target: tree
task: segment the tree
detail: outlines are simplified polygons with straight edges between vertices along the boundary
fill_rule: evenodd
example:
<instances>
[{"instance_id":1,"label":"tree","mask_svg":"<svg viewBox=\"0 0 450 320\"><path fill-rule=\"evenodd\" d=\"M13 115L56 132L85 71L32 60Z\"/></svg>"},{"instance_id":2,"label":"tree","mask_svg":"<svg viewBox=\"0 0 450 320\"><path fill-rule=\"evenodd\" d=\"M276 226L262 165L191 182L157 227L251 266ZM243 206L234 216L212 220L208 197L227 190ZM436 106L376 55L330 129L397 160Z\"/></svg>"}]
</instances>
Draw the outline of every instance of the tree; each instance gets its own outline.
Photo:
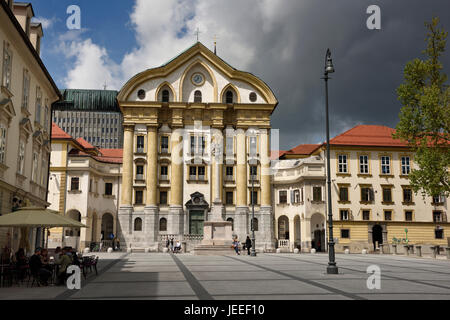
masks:
<instances>
[{"instance_id":1,"label":"tree","mask_svg":"<svg viewBox=\"0 0 450 320\"><path fill-rule=\"evenodd\" d=\"M448 33L438 27L439 19L435 17L430 23L424 23L428 31L426 39L427 46L423 53L427 56L426 60L416 59L407 63L404 70L404 83L399 86L397 90L398 98L402 105L400 113L400 120L396 127L395 138L405 141L415 152L414 160L417 165L416 169L411 170L409 177L411 186L416 193L421 189L422 195L435 196L441 194L448 196L450 192L449 179L450 157L450 137L449 133L450 121L450 86L446 83L447 75L442 72L443 66L439 59L445 51L446 40Z\"/></svg>"}]
</instances>

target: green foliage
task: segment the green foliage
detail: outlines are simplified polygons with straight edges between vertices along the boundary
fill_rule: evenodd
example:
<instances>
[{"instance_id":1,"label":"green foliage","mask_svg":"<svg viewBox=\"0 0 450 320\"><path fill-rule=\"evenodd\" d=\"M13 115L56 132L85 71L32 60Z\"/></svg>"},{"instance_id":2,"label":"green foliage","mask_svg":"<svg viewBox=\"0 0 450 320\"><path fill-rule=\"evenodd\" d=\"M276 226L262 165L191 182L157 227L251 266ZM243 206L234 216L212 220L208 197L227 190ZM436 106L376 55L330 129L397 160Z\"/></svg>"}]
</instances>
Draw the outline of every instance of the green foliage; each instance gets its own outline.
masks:
<instances>
[{"instance_id":1,"label":"green foliage","mask_svg":"<svg viewBox=\"0 0 450 320\"><path fill-rule=\"evenodd\" d=\"M404 83L400 85L397 91L398 98L402 105L396 130L394 137L407 142L412 149L416 152L414 160L418 167L410 172L410 183L415 192L421 190L422 194L432 196L442 194L448 196L450 192L449 179L450 157L450 137L449 133L450 123L450 86L446 83L447 75L442 72L443 66L439 59L444 53L448 33L438 27L439 19L434 17L431 23L424 23L428 30L426 39L427 47L423 52L426 56L426 60L416 59L407 63L404 70Z\"/></svg>"}]
</instances>

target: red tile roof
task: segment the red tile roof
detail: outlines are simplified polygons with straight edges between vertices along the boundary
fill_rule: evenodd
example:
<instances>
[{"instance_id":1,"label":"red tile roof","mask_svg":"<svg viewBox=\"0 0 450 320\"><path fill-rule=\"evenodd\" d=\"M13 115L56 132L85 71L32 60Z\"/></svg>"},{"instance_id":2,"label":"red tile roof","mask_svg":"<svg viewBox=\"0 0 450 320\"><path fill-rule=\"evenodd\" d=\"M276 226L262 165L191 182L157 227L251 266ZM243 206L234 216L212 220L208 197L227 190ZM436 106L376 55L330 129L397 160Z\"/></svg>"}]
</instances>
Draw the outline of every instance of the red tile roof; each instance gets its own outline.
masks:
<instances>
[{"instance_id":1,"label":"red tile roof","mask_svg":"<svg viewBox=\"0 0 450 320\"><path fill-rule=\"evenodd\" d=\"M392 135L395 131L395 129L386 126L372 125L359 125L341 134L330 140L330 145L362 146L369 146L392 147L408 147L407 143L404 142L398 139L394 139Z\"/></svg>"},{"instance_id":2,"label":"red tile roof","mask_svg":"<svg viewBox=\"0 0 450 320\"><path fill-rule=\"evenodd\" d=\"M81 138L77 138L76 140L83 148L88 149L95 149L95 147L93 146L83 138L79 137Z\"/></svg>"},{"instance_id":3,"label":"red tile roof","mask_svg":"<svg viewBox=\"0 0 450 320\"><path fill-rule=\"evenodd\" d=\"M287 151L286 154L294 154L305 155L309 155L318 149L321 145L319 144L301 144L296 147L292 148L292 149Z\"/></svg>"},{"instance_id":4,"label":"red tile roof","mask_svg":"<svg viewBox=\"0 0 450 320\"><path fill-rule=\"evenodd\" d=\"M72 139L72 136L71 136L64 131L56 124L52 122L52 134L51 139Z\"/></svg>"},{"instance_id":5,"label":"red tile roof","mask_svg":"<svg viewBox=\"0 0 450 320\"><path fill-rule=\"evenodd\" d=\"M122 163L123 159L123 149L99 149L101 156L99 156L93 157L96 159L100 161L114 163Z\"/></svg>"}]
</instances>

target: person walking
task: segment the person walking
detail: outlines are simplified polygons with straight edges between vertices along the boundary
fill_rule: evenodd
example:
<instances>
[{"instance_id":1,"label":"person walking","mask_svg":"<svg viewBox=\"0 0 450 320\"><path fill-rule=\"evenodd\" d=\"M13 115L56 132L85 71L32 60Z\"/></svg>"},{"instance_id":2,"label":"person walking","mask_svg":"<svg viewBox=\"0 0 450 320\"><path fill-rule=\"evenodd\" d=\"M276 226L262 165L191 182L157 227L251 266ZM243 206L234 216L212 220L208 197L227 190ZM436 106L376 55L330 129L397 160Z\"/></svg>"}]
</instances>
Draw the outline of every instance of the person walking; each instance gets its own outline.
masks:
<instances>
[{"instance_id":1,"label":"person walking","mask_svg":"<svg viewBox=\"0 0 450 320\"><path fill-rule=\"evenodd\" d=\"M245 243L246 250L247 248L248 255L250 255L250 249L252 246L252 242L250 238L249 237L248 235Z\"/></svg>"},{"instance_id":2,"label":"person walking","mask_svg":"<svg viewBox=\"0 0 450 320\"><path fill-rule=\"evenodd\" d=\"M172 251L173 253L174 247L174 238L172 237L170 241L170 251Z\"/></svg>"},{"instance_id":3,"label":"person walking","mask_svg":"<svg viewBox=\"0 0 450 320\"><path fill-rule=\"evenodd\" d=\"M237 237L235 237L233 243L233 248L234 248L237 255L240 255L239 248L239 244L240 244Z\"/></svg>"}]
</instances>

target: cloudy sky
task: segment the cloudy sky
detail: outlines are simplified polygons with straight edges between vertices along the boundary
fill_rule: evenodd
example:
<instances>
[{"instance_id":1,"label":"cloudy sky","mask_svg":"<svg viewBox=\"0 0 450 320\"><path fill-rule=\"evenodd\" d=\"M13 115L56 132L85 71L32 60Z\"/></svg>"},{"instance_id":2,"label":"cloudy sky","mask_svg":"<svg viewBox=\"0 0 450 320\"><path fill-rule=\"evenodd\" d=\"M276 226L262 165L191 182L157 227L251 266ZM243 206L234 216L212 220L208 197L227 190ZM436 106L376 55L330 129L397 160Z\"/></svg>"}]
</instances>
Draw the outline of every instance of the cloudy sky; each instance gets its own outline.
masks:
<instances>
[{"instance_id":1,"label":"cloudy sky","mask_svg":"<svg viewBox=\"0 0 450 320\"><path fill-rule=\"evenodd\" d=\"M42 57L59 88L102 88L106 84L108 89L119 89L133 75L145 69L161 65L196 42L195 29L200 29L200 41L212 50L214 34L218 39L218 55L234 67L257 75L270 86L279 100L279 104L272 118L272 127L280 129L280 149L288 149L302 143L317 143L325 140L324 87L322 76L326 49L330 47L336 71L329 82L331 136L336 135L358 124L379 124L395 127L400 109L395 90L403 80L403 69L406 62L420 56L425 46L425 21L430 21L433 16L438 16L444 29L450 30L450 0L268 0L94 0L32 0L35 14L44 27ZM381 30L370 30L366 27L367 7L374 4L381 8ZM67 6L77 4L81 9L81 30L67 30ZM443 59L445 71L450 74L450 56L447 51Z\"/></svg>"}]
</instances>

